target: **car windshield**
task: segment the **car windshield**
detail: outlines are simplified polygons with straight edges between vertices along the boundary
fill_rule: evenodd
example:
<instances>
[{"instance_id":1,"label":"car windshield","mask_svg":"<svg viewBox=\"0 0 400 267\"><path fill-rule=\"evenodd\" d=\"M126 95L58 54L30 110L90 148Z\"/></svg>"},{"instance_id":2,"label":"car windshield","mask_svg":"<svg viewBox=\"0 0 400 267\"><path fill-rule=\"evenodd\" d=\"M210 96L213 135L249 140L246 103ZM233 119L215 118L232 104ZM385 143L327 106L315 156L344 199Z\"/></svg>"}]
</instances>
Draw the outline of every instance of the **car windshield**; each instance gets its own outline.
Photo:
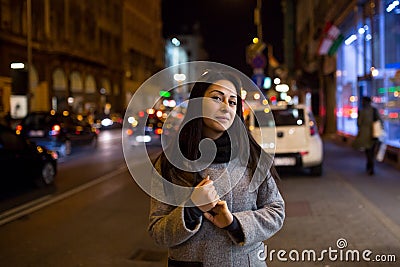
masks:
<instances>
[{"instance_id":1,"label":"car windshield","mask_svg":"<svg viewBox=\"0 0 400 267\"><path fill-rule=\"evenodd\" d=\"M262 127L285 126L300 126L304 125L305 122L304 117L304 111L303 109L293 108L289 108L285 109L280 109L272 110L272 112L275 123L272 121L272 117L268 116L264 116L264 111L255 111L256 118L262 118L260 117L262 116L266 117L262 121L261 119L260 124L257 119L255 119L255 127Z\"/></svg>"},{"instance_id":2,"label":"car windshield","mask_svg":"<svg viewBox=\"0 0 400 267\"><path fill-rule=\"evenodd\" d=\"M39 127L53 123L55 120L56 119L52 116L48 114L34 114L27 117L26 118L24 122L24 123L26 126L35 127Z\"/></svg>"}]
</instances>

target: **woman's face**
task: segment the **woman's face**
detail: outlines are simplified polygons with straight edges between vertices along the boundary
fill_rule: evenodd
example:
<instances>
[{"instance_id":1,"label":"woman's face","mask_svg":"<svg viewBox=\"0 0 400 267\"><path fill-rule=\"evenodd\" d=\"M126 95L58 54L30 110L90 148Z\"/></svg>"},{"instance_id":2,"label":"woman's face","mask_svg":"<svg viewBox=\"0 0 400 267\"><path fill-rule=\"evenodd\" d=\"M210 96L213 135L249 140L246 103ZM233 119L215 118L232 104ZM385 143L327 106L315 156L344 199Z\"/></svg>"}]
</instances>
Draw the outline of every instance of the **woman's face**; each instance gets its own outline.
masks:
<instances>
[{"instance_id":1,"label":"woman's face","mask_svg":"<svg viewBox=\"0 0 400 267\"><path fill-rule=\"evenodd\" d=\"M237 101L238 101L236 89L233 83L227 80L219 80L211 85L206 91L204 95L203 106L202 105L203 113L203 130L202 132L203 136L213 139L216 139L222 135L224 131L228 129L232 124L235 118L237 107Z\"/></svg>"}]
</instances>

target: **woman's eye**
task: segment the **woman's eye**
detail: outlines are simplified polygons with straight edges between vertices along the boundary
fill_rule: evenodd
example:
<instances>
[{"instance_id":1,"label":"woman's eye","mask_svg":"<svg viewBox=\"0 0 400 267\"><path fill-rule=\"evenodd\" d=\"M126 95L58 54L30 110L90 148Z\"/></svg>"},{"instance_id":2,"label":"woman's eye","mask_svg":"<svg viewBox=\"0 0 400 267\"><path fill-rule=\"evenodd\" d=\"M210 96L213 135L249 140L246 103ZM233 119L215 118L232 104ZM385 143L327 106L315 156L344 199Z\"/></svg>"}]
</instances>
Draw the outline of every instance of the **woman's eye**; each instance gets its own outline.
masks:
<instances>
[{"instance_id":1,"label":"woman's eye","mask_svg":"<svg viewBox=\"0 0 400 267\"><path fill-rule=\"evenodd\" d=\"M216 102L220 102L223 100L218 96L212 96L211 98L214 100L218 101Z\"/></svg>"},{"instance_id":2,"label":"woman's eye","mask_svg":"<svg viewBox=\"0 0 400 267\"><path fill-rule=\"evenodd\" d=\"M233 106L236 106L238 104L234 101L229 101L229 104Z\"/></svg>"}]
</instances>

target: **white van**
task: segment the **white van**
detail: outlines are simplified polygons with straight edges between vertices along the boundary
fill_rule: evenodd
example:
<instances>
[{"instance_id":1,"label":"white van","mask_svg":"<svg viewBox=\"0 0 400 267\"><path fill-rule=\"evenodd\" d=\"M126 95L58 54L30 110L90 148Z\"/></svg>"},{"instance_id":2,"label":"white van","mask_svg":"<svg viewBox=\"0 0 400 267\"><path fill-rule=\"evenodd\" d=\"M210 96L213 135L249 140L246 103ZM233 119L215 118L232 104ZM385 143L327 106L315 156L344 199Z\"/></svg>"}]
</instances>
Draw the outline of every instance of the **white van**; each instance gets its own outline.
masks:
<instances>
[{"instance_id":1,"label":"white van","mask_svg":"<svg viewBox=\"0 0 400 267\"><path fill-rule=\"evenodd\" d=\"M303 105L287 105L282 106L274 106L258 108L254 109L249 115L249 127L255 140L259 143L262 148L271 154L275 154L274 161L276 168L283 167L309 169L313 175L319 176L322 174L323 154L323 143L319 134L315 120L312 112ZM272 115L266 116L271 111ZM276 139L271 139L274 135Z\"/></svg>"}]
</instances>

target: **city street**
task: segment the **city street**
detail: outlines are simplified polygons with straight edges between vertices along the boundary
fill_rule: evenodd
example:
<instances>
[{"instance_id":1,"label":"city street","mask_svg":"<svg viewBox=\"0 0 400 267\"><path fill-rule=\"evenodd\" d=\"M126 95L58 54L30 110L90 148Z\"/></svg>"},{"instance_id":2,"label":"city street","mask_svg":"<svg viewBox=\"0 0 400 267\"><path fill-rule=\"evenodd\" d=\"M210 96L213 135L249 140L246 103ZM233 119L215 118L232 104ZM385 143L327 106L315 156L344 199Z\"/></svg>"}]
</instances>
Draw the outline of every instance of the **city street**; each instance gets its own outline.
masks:
<instances>
[{"instance_id":1,"label":"city street","mask_svg":"<svg viewBox=\"0 0 400 267\"><path fill-rule=\"evenodd\" d=\"M146 230L148 220L149 198L133 180L126 166L122 152L120 130L101 132L98 148L94 151L84 150L60 161L56 184L53 188L40 194L23 192L23 196L14 196L0 202L0 266L165 266L166 249L156 246ZM385 163L377 163L375 176L368 176L365 171L365 159L363 153L338 145L332 140L324 139L325 160L323 176L311 177L304 173L283 172L279 186L286 202L286 219L282 230L266 242L265 258L271 267L290 266L398 266L400 259L400 171ZM349 259L350 252L360 252L360 260ZM137 160L141 160L145 155L137 154ZM392 262L377 262L378 259ZM372 252L362 254L366 249ZM315 260L311 251L315 252Z\"/></svg>"}]
</instances>

